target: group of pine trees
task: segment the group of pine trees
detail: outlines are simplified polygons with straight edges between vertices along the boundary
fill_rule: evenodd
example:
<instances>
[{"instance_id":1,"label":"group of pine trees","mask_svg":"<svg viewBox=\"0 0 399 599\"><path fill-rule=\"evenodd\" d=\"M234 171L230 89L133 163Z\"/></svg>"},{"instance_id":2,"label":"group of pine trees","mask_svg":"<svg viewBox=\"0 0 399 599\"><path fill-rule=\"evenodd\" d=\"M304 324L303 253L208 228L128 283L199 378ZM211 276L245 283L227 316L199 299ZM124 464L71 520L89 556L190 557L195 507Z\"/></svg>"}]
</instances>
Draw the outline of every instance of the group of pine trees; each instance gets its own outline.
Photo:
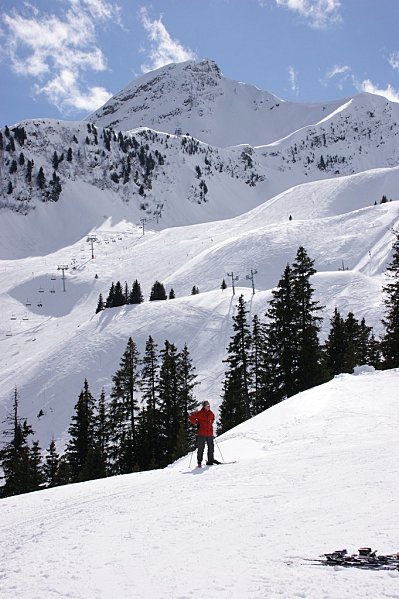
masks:
<instances>
[{"instance_id":1,"label":"group of pine trees","mask_svg":"<svg viewBox=\"0 0 399 599\"><path fill-rule=\"evenodd\" d=\"M29 443L29 437L33 434L32 427L19 416L19 401L17 389L14 395L13 413L7 418L6 442L0 452L0 464L3 470L4 485L0 489L0 496L4 497L70 483L145 470L164 467L187 453L194 445L195 431L188 421L188 415L198 407L194 394L197 377L186 345L180 353L174 344L166 340L161 352L150 335L142 359L133 338L129 338L118 369L112 379L112 388L108 398L103 390L98 399L94 399L86 379L77 401L71 423L68 430L69 438L64 455L58 454L54 440L49 444L44 460L38 442Z\"/></svg>"},{"instance_id":2,"label":"group of pine trees","mask_svg":"<svg viewBox=\"0 0 399 599\"><path fill-rule=\"evenodd\" d=\"M220 434L288 397L327 381L337 374L352 372L355 366L366 364L379 368L399 367L399 235L397 233L392 264L388 268L389 284L384 287L386 316L383 322L386 332L380 341L375 338L372 328L366 325L364 318L359 322L350 311L344 319L336 308L330 322L330 330L324 345L320 341L321 318L318 314L322 308L315 299L310 277L315 274L314 264L303 247L299 247L294 264L287 266L273 293L263 321L256 314L250 324L244 297L240 296L233 320L234 333L227 349L226 368L218 428Z\"/></svg>"},{"instance_id":3,"label":"group of pine trees","mask_svg":"<svg viewBox=\"0 0 399 599\"><path fill-rule=\"evenodd\" d=\"M130 290L126 281L123 287L119 280L115 284L112 282L108 295L105 301L102 294L100 293L96 310L96 314L107 308L119 307L124 305L139 304L144 301L140 283L135 279ZM149 301L153 301L171 299L175 299L175 293L173 288L171 288L167 296L163 283L156 280L151 289ZM192 286L191 295L199 294L199 288L196 286Z\"/></svg>"}]
</instances>

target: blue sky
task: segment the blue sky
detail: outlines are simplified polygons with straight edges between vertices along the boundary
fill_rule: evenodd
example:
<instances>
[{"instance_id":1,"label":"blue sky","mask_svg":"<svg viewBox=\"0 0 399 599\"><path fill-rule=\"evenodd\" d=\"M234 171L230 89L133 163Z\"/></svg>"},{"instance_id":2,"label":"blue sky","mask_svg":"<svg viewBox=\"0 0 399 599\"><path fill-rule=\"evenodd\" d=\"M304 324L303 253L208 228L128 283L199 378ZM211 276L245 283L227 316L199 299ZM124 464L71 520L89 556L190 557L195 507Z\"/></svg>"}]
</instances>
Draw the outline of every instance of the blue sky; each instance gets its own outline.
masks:
<instances>
[{"instance_id":1,"label":"blue sky","mask_svg":"<svg viewBox=\"0 0 399 599\"><path fill-rule=\"evenodd\" d=\"M145 72L171 62L208 58L215 60L226 77L253 84L286 100L301 101L320 101L350 96L362 91L380 93L392 100L399 101L399 0L154 0L150 3L124 0L0 0L0 80L1 86L0 125L13 124L23 119L43 117L78 120L94 110L131 81Z\"/></svg>"}]
</instances>

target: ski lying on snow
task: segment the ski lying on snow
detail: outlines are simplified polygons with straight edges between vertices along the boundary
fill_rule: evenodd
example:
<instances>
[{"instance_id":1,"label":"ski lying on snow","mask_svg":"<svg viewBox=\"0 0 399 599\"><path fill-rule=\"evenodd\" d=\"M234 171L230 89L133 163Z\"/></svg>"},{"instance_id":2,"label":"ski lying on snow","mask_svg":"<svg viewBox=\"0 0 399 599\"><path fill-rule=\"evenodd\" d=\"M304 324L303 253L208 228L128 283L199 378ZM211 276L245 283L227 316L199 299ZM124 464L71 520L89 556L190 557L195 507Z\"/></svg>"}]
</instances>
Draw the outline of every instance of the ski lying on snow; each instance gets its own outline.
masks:
<instances>
[{"instance_id":1,"label":"ski lying on snow","mask_svg":"<svg viewBox=\"0 0 399 599\"><path fill-rule=\"evenodd\" d=\"M333 553L324 554L324 559L305 559L315 565L351 567L363 569L384 570L399 570L399 553L386 555L377 555L377 551L372 551L371 548L362 548L358 550L358 554L348 555L346 549L334 551Z\"/></svg>"}]
</instances>

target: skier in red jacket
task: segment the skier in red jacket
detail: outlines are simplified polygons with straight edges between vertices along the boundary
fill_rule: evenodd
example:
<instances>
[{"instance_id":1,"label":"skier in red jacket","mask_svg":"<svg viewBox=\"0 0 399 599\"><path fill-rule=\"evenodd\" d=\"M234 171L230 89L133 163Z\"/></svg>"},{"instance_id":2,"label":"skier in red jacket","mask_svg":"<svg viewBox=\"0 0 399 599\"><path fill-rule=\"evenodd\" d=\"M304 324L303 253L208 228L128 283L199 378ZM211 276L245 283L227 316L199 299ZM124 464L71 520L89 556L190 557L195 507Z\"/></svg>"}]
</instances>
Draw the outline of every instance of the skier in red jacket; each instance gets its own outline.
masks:
<instances>
[{"instance_id":1,"label":"skier in red jacket","mask_svg":"<svg viewBox=\"0 0 399 599\"><path fill-rule=\"evenodd\" d=\"M207 444L207 465L212 465L215 463L214 454L213 423L215 419L215 415L211 410L209 401L203 401L201 409L191 414L189 418L190 423L197 426L197 455L198 467L202 467L202 461L204 452L205 444Z\"/></svg>"}]
</instances>

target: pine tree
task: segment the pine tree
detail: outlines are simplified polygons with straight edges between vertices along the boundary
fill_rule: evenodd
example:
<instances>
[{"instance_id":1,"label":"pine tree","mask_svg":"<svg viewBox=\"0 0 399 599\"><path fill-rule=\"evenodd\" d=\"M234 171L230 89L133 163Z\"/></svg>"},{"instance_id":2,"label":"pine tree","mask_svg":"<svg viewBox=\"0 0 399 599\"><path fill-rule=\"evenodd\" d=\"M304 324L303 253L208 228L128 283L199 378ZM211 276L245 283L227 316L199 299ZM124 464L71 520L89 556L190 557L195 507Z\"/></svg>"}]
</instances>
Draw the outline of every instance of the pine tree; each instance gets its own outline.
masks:
<instances>
[{"instance_id":1,"label":"pine tree","mask_svg":"<svg viewBox=\"0 0 399 599\"><path fill-rule=\"evenodd\" d=\"M251 382L251 412L254 416L275 404L274 398L276 391L274 383L275 378L276 362L268 349L265 326L260 320L258 315L254 315L252 325L251 342L251 349L249 355L249 366Z\"/></svg>"},{"instance_id":2,"label":"pine tree","mask_svg":"<svg viewBox=\"0 0 399 599\"><path fill-rule=\"evenodd\" d=\"M31 183L32 179L33 164L34 164L33 160L28 160L27 163L26 169L26 173L25 178L28 183Z\"/></svg>"},{"instance_id":3,"label":"pine tree","mask_svg":"<svg viewBox=\"0 0 399 599\"><path fill-rule=\"evenodd\" d=\"M324 347L324 357L326 366L331 376L346 372L346 337L345 322L341 316L337 308L335 308L333 317L331 318L330 325L330 331Z\"/></svg>"},{"instance_id":4,"label":"pine tree","mask_svg":"<svg viewBox=\"0 0 399 599\"><path fill-rule=\"evenodd\" d=\"M169 294L168 298L171 299L175 299L175 293L173 288L171 288Z\"/></svg>"},{"instance_id":5,"label":"pine tree","mask_svg":"<svg viewBox=\"0 0 399 599\"><path fill-rule=\"evenodd\" d=\"M90 391L86 378L84 382L84 387L79 396L78 401L75 406L75 413L72 418L72 422L68 430L70 437L69 441L67 445L66 454L71 470L72 481L76 482L79 481L85 467L89 452L93 445L94 423L94 413L95 401Z\"/></svg>"},{"instance_id":6,"label":"pine tree","mask_svg":"<svg viewBox=\"0 0 399 599\"><path fill-rule=\"evenodd\" d=\"M55 171L56 170L58 169L59 162L59 158L56 151L54 151L52 161L52 165Z\"/></svg>"},{"instance_id":7,"label":"pine tree","mask_svg":"<svg viewBox=\"0 0 399 599\"><path fill-rule=\"evenodd\" d=\"M105 309L105 306L102 295L100 292L98 302L96 310L96 314L100 312Z\"/></svg>"},{"instance_id":8,"label":"pine tree","mask_svg":"<svg viewBox=\"0 0 399 599\"><path fill-rule=\"evenodd\" d=\"M385 317L382 321L385 328L385 332L382 339L381 346L384 359L384 366L387 368L397 368L399 365L399 231L395 231L396 238L393 244L393 253L391 262L387 269L386 275L389 281L383 288L384 295Z\"/></svg>"},{"instance_id":9,"label":"pine tree","mask_svg":"<svg viewBox=\"0 0 399 599\"><path fill-rule=\"evenodd\" d=\"M145 406L140 415L140 462L142 469L147 469L150 464L159 465L161 461L161 450L159 432L160 427L159 394L158 382L159 376L159 366L157 345L150 335L145 345L145 350L142 361L142 367L140 385Z\"/></svg>"},{"instance_id":10,"label":"pine tree","mask_svg":"<svg viewBox=\"0 0 399 599\"><path fill-rule=\"evenodd\" d=\"M106 298L106 303L105 307L108 308L110 308L114 306L115 286L113 282L112 282L107 299Z\"/></svg>"},{"instance_id":11,"label":"pine tree","mask_svg":"<svg viewBox=\"0 0 399 599\"><path fill-rule=\"evenodd\" d=\"M72 162L72 160L73 156L71 147L69 147L67 153L67 160L68 162Z\"/></svg>"},{"instance_id":12,"label":"pine tree","mask_svg":"<svg viewBox=\"0 0 399 599\"><path fill-rule=\"evenodd\" d=\"M295 301L297 305L297 322L295 328L295 332L297 339L298 348L297 371L296 375L297 383L297 392L310 388L326 380L321 367L321 349L318 336L320 329L321 318L316 314L323 308L313 299L314 291L310 282L310 277L315 274L314 261L309 258L305 249L301 245L297 252L292 272L293 276Z\"/></svg>"},{"instance_id":13,"label":"pine tree","mask_svg":"<svg viewBox=\"0 0 399 599\"><path fill-rule=\"evenodd\" d=\"M222 280L221 289L224 290L227 288L227 283L226 285L225 279Z\"/></svg>"},{"instance_id":14,"label":"pine tree","mask_svg":"<svg viewBox=\"0 0 399 599\"><path fill-rule=\"evenodd\" d=\"M119 280L115 285L113 298L113 302L112 307L120 307L126 304L126 300L124 292L121 284Z\"/></svg>"},{"instance_id":15,"label":"pine tree","mask_svg":"<svg viewBox=\"0 0 399 599\"><path fill-rule=\"evenodd\" d=\"M53 487L57 485L57 476L60 458L56 448L55 440L53 438L48 448L44 466L43 465L44 476L47 487Z\"/></svg>"},{"instance_id":16,"label":"pine tree","mask_svg":"<svg viewBox=\"0 0 399 599\"><path fill-rule=\"evenodd\" d=\"M176 446L174 450L173 459L177 459L187 453L194 445L196 436L192 426L189 423L188 416L199 407L199 403L195 398L193 393L195 386L199 384L195 372L187 345L186 343L183 349L178 355L177 360L178 389L179 430L176 441Z\"/></svg>"},{"instance_id":17,"label":"pine tree","mask_svg":"<svg viewBox=\"0 0 399 599\"><path fill-rule=\"evenodd\" d=\"M160 353L161 361L159 376L159 391L160 413L160 427L159 427L161 451L161 465L164 466L171 462L174 449L176 445L179 428L178 382L177 355L177 349L175 345L166 340L163 348Z\"/></svg>"},{"instance_id":18,"label":"pine tree","mask_svg":"<svg viewBox=\"0 0 399 599\"><path fill-rule=\"evenodd\" d=\"M137 408L137 395L139 387L139 356L136 344L130 336L125 352L122 357L119 368L113 377L113 387L111 393L110 418L110 434L112 446L110 455L113 473L125 473L132 472L137 464L136 414Z\"/></svg>"},{"instance_id":19,"label":"pine tree","mask_svg":"<svg viewBox=\"0 0 399 599\"><path fill-rule=\"evenodd\" d=\"M298 320L298 307L296 301L294 287L294 279L291 267L287 264L282 277L279 282L277 288L272 291L272 297L266 314L267 320L265 324L268 352L277 359L274 381L275 393L272 399L273 403L277 403L285 397L289 397L297 392L298 386L296 378L298 359L298 343L296 335L296 324Z\"/></svg>"},{"instance_id":20,"label":"pine tree","mask_svg":"<svg viewBox=\"0 0 399 599\"><path fill-rule=\"evenodd\" d=\"M35 491L44 488L45 482L45 477L43 469L41 450L38 441L34 441L31 448L30 453L30 462L29 483L31 491Z\"/></svg>"},{"instance_id":21,"label":"pine tree","mask_svg":"<svg viewBox=\"0 0 399 599\"><path fill-rule=\"evenodd\" d=\"M42 190L45 188L46 183L46 179L44 174L43 167L40 167L39 171L38 172L36 180L37 182L38 187Z\"/></svg>"},{"instance_id":22,"label":"pine tree","mask_svg":"<svg viewBox=\"0 0 399 599\"><path fill-rule=\"evenodd\" d=\"M191 295L194 295L199 294L199 288L197 286L193 286L191 291Z\"/></svg>"},{"instance_id":23,"label":"pine tree","mask_svg":"<svg viewBox=\"0 0 399 599\"><path fill-rule=\"evenodd\" d=\"M37 490L35 486L35 473L38 466L37 457L37 449L32 453L28 443L28 437L33 434L32 428L28 424L26 420L22 420L19 415L19 397L17 389L15 387L12 413L8 415L5 422L10 426L5 432L5 436L11 438L0 451L0 464L3 470L4 485L0 490L0 496L6 497Z\"/></svg>"},{"instance_id":24,"label":"pine tree","mask_svg":"<svg viewBox=\"0 0 399 599\"><path fill-rule=\"evenodd\" d=\"M96 451L95 455L96 463L96 471L99 473L104 473L100 476L105 476L108 471L108 457L110 433L110 424L104 388L102 390L96 408L94 423L94 430L93 445Z\"/></svg>"},{"instance_id":25,"label":"pine tree","mask_svg":"<svg viewBox=\"0 0 399 599\"><path fill-rule=\"evenodd\" d=\"M247 312L244 296L242 295L238 299L237 312L233 317L233 327L234 333L230 340L227 359L225 360L228 364L229 368L226 375L223 398L220 408L220 418L218 432L221 433L251 417L251 400L250 396L251 384L251 372L249 364L249 354L251 346L251 336L249 326L247 322Z\"/></svg>"},{"instance_id":26,"label":"pine tree","mask_svg":"<svg viewBox=\"0 0 399 599\"><path fill-rule=\"evenodd\" d=\"M144 301L142 293L140 284L137 279L133 282L131 293L130 291L129 300L128 304L140 304Z\"/></svg>"},{"instance_id":27,"label":"pine tree","mask_svg":"<svg viewBox=\"0 0 399 599\"><path fill-rule=\"evenodd\" d=\"M161 300L166 300L167 298L165 290L164 285L158 281L156 281L152 287L150 297L150 301Z\"/></svg>"}]
</instances>

